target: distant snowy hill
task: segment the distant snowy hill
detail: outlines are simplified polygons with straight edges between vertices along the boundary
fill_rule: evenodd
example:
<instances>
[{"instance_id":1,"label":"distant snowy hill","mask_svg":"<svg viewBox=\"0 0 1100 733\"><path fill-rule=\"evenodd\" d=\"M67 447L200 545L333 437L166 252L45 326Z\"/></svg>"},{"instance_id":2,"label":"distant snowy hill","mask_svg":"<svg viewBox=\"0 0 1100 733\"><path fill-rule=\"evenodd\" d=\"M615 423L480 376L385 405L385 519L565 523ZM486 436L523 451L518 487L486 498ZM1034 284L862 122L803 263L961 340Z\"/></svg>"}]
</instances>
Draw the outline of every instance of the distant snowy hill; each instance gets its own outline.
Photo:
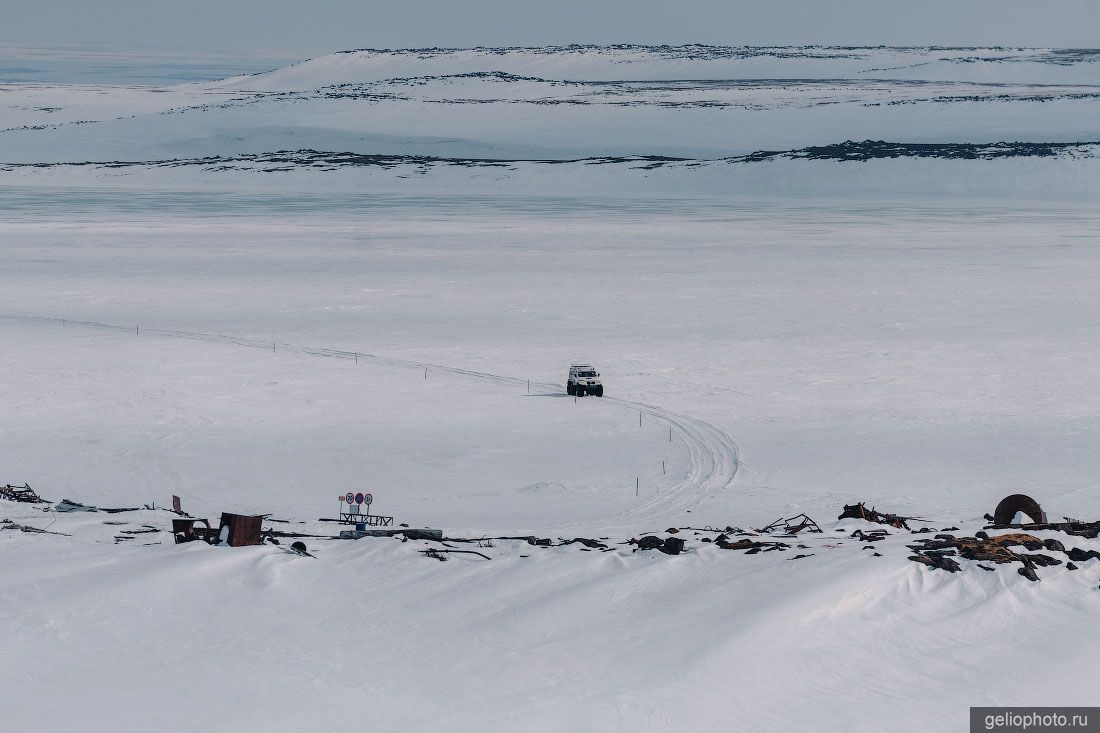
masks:
<instances>
[{"instance_id":1,"label":"distant snowy hill","mask_svg":"<svg viewBox=\"0 0 1100 733\"><path fill-rule=\"evenodd\" d=\"M803 48L573 46L548 48L365 50L332 54L267 73L164 88L7 84L0 101L0 162L9 173L26 174L20 166L83 163L170 164L212 172L247 169L279 172L377 166L379 156L423 170L440 162L469 168L471 160L560 162L593 159L605 164L674 158L659 165L768 164L780 159L851 160L914 158L1090 158L1100 137L1100 52L1079 50L984 48ZM1004 142L1022 145L992 147L996 155L972 155L973 147ZM849 141L881 141L885 144L853 148Z\"/></svg>"}]
</instances>

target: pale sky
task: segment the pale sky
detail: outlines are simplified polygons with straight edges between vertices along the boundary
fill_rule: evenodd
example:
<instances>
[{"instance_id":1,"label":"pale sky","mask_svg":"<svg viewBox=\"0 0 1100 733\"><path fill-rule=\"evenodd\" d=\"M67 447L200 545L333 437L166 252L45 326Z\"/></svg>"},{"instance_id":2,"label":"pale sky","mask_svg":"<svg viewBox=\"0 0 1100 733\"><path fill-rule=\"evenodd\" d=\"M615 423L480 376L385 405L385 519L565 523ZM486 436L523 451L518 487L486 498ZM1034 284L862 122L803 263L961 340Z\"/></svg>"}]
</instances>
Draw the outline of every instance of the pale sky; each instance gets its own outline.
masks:
<instances>
[{"instance_id":1,"label":"pale sky","mask_svg":"<svg viewBox=\"0 0 1100 733\"><path fill-rule=\"evenodd\" d=\"M498 45L536 45L566 43L710 43L714 44L1001 45L1100 47L1100 0L545 0L406 0L395 2L357 0L0 0L0 42L30 45L37 43L102 44L118 48L214 51L249 53L274 50L311 54L351 48Z\"/></svg>"}]
</instances>

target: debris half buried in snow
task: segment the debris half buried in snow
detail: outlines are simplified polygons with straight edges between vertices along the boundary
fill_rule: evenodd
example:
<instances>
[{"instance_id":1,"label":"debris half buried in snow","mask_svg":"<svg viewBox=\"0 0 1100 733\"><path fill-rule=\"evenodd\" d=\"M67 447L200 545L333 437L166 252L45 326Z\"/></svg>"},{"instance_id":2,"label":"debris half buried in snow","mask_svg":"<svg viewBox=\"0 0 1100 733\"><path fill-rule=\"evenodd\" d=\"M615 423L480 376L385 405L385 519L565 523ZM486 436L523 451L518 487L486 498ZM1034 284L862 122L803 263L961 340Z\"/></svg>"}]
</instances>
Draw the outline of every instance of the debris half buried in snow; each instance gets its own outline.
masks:
<instances>
[{"instance_id":1,"label":"debris half buried in snow","mask_svg":"<svg viewBox=\"0 0 1100 733\"><path fill-rule=\"evenodd\" d=\"M807 531L813 533L822 533L823 531L817 523L807 515L803 513L787 519L781 518L763 528L759 529L758 531L766 534L774 532L781 532L781 536L793 536L803 531Z\"/></svg>"},{"instance_id":2,"label":"debris half buried in snow","mask_svg":"<svg viewBox=\"0 0 1100 733\"><path fill-rule=\"evenodd\" d=\"M1042 524L1047 522L1047 516L1037 501L1027 495L1019 494L1013 494L1001 500L995 510L992 521L995 526L1006 527L1010 525L1017 514L1023 514L1030 518L1034 524Z\"/></svg>"},{"instance_id":3,"label":"debris half buried in snow","mask_svg":"<svg viewBox=\"0 0 1100 733\"><path fill-rule=\"evenodd\" d=\"M121 513L126 512L140 511L139 507L104 508L86 505L68 499L64 499L53 508L53 511L62 513L87 512Z\"/></svg>"},{"instance_id":4,"label":"debris half buried in snow","mask_svg":"<svg viewBox=\"0 0 1100 733\"><path fill-rule=\"evenodd\" d=\"M908 521L927 521L916 517L907 517L888 513L878 512L874 507L867 509L864 502L858 502L853 505L844 505L843 510L837 519L861 519L869 522L888 525L898 529L910 529Z\"/></svg>"},{"instance_id":5,"label":"debris half buried in snow","mask_svg":"<svg viewBox=\"0 0 1100 733\"><path fill-rule=\"evenodd\" d=\"M0 498L15 502L39 504L40 503L49 503L47 500L43 499L27 484L20 486L15 486L8 484L4 486L0 486Z\"/></svg>"}]
</instances>

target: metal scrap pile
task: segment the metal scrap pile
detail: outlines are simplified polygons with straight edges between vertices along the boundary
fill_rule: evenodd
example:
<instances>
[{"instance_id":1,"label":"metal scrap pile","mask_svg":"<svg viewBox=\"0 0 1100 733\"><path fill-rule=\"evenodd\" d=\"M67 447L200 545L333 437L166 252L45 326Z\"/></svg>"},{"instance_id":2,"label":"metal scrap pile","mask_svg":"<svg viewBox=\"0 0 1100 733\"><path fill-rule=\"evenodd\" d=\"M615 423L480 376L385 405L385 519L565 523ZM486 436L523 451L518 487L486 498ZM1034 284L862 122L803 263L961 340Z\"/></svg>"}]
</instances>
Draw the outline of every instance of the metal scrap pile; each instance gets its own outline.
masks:
<instances>
[{"instance_id":1,"label":"metal scrap pile","mask_svg":"<svg viewBox=\"0 0 1100 733\"><path fill-rule=\"evenodd\" d=\"M9 484L4 486L0 486L0 498L22 503L30 503L35 504L48 503L48 501L43 499L27 484L20 486L14 486Z\"/></svg>"},{"instance_id":2,"label":"metal scrap pile","mask_svg":"<svg viewBox=\"0 0 1100 733\"><path fill-rule=\"evenodd\" d=\"M867 510L863 501L853 505L845 505L838 519L861 519L869 522L888 525L900 529L910 529L907 521L926 521L915 517L905 517L893 514L877 512L875 508Z\"/></svg>"}]
</instances>

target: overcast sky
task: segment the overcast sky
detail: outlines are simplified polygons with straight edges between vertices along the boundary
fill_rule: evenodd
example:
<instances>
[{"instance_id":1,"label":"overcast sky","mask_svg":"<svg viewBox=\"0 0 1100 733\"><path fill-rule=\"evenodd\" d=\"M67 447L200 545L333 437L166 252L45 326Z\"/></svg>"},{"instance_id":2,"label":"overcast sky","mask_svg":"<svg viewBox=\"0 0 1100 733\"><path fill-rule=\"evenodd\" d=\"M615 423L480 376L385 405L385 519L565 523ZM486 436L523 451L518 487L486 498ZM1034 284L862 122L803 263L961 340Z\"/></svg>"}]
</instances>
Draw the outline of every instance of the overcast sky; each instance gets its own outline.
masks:
<instances>
[{"instance_id":1,"label":"overcast sky","mask_svg":"<svg viewBox=\"0 0 1100 733\"><path fill-rule=\"evenodd\" d=\"M390 3L371 0L0 0L0 42L32 45L36 43L103 44L118 48L241 52L288 51L304 55L351 48L596 43L826 44L1100 46L1100 0L543 0L398 0Z\"/></svg>"}]
</instances>

